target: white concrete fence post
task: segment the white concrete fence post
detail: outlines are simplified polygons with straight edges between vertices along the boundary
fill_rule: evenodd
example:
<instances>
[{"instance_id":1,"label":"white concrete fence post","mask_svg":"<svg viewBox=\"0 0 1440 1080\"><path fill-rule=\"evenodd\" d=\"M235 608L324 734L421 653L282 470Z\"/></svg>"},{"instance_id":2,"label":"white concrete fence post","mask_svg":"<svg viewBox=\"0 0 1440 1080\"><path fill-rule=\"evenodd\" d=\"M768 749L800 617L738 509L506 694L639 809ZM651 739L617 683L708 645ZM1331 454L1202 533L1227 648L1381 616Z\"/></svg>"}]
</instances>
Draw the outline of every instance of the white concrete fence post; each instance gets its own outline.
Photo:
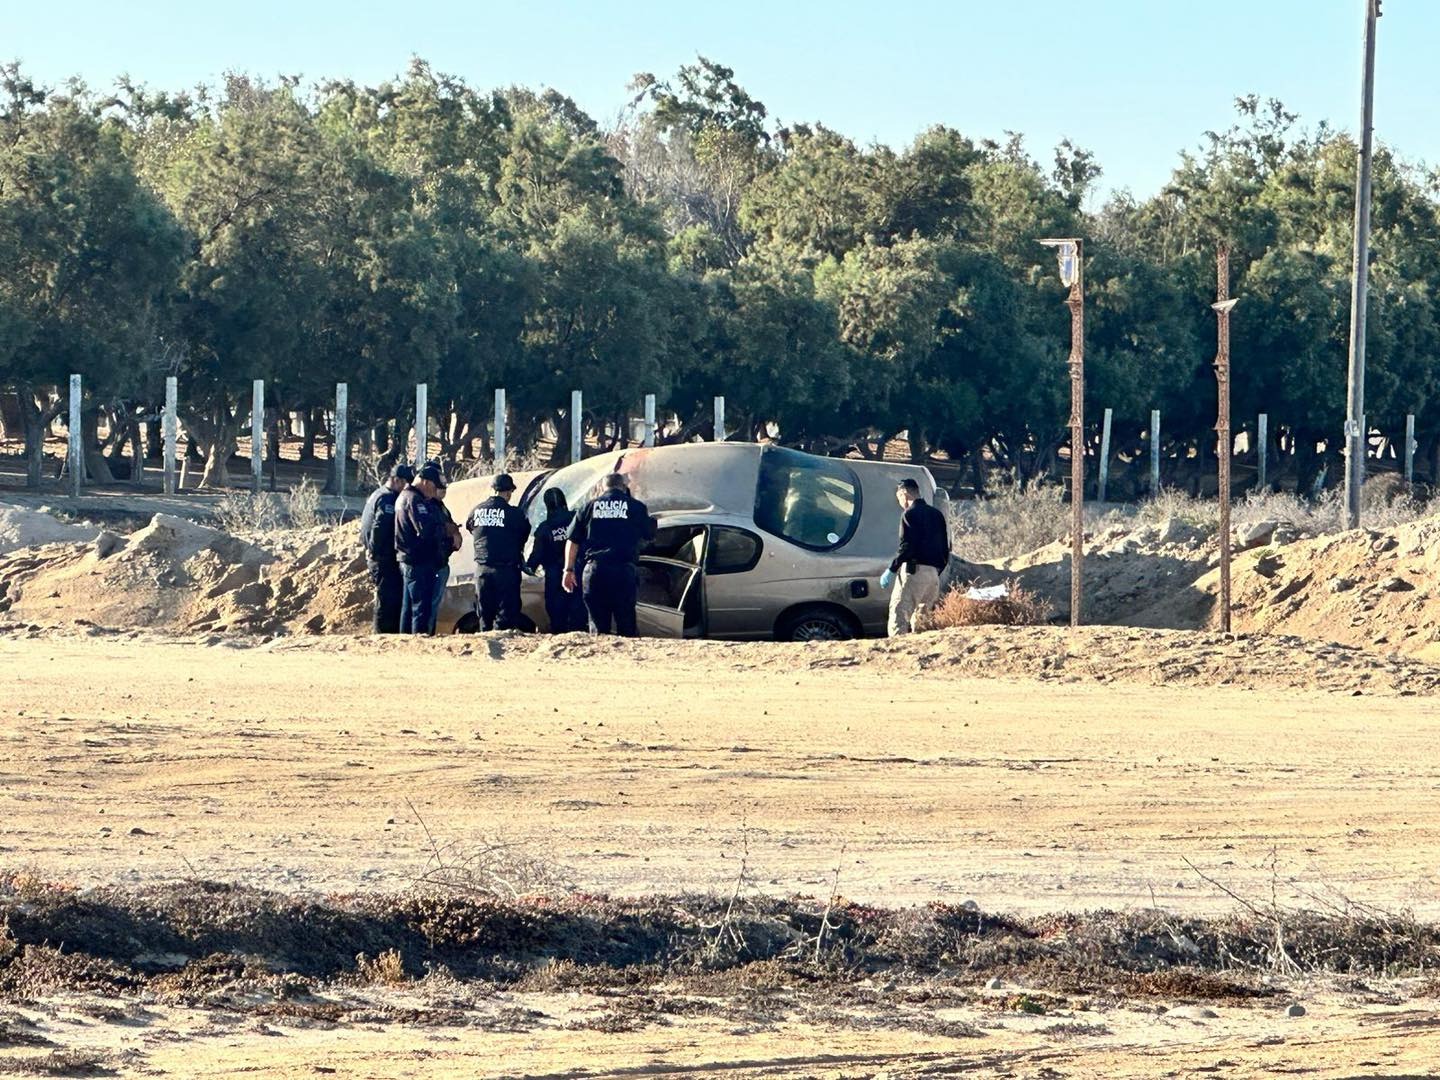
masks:
<instances>
[{"instance_id":1,"label":"white concrete fence post","mask_svg":"<svg viewBox=\"0 0 1440 1080\"><path fill-rule=\"evenodd\" d=\"M571 449L570 458L572 463L582 460L583 456L583 399L581 390L572 390L569 413Z\"/></svg>"},{"instance_id":2,"label":"white concrete fence post","mask_svg":"<svg viewBox=\"0 0 1440 1080\"><path fill-rule=\"evenodd\" d=\"M343 499L346 493L347 456L348 446L348 383L336 383L336 394L333 467L334 471L334 488L337 495Z\"/></svg>"},{"instance_id":3,"label":"white concrete fence post","mask_svg":"<svg viewBox=\"0 0 1440 1080\"><path fill-rule=\"evenodd\" d=\"M165 405L162 418L163 448L163 489L165 494L172 495L176 493L178 428L178 381L176 376L168 376L165 382Z\"/></svg>"},{"instance_id":4,"label":"white concrete fence post","mask_svg":"<svg viewBox=\"0 0 1440 1080\"><path fill-rule=\"evenodd\" d=\"M656 394L645 394L644 403L644 427L643 446L648 447L654 447L656 442Z\"/></svg>"},{"instance_id":5,"label":"white concrete fence post","mask_svg":"<svg viewBox=\"0 0 1440 1080\"><path fill-rule=\"evenodd\" d=\"M717 395L714 399L713 440L717 442L726 440L725 415L725 398Z\"/></svg>"},{"instance_id":6,"label":"white concrete fence post","mask_svg":"<svg viewBox=\"0 0 1440 1080\"><path fill-rule=\"evenodd\" d=\"M1099 503L1105 503L1107 494L1109 463L1113 412L1112 408L1106 408L1103 413L1102 434L1097 495Z\"/></svg>"},{"instance_id":7,"label":"white concrete fence post","mask_svg":"<svg viewBox=\"0 0 1440 1080\"><path fill-rule=\"evenodd\" d=\"M1262 492L1268 489L1268 414L1262 413L1258 415L1257 436L1257 446L1258 452L1257 467L1257 488Z\"/></svg>"},{"instance_id":8,"label":"white concrete fence post","mask_svg":"<svg viewBox=\"0 0 1440 1080\"><path fill-rule=\"evenodd\" d=\"M1415 419L1414 414L1407 414L1406 419L1404 455L1404 478L1407 486L1413 484L1413 475L1414 455L1417 448L1417 443L1415 437Z\"/></svg>"},{"instance_id":9,"label":"white concrete fence post","mask_svg":"<svg viewBox=\"0 0 1440 1080\"><path fill-rule=\"evenodd\" d=\"M251 449L252 491L258 495L262 489L264 450L264 379L255 379L252 386Z\"/></svg>"},{"instance_id":10,"label":"white concrete fence post","mask_svg":"<svg viewBox=\"0 0 1440 1080\"><path fill-rule=\"evenodd\" d=\"M71 374L69 381L69 404L68 461L71 474L71 496L79 499L85 472L84 449L82 430L82 380L80 374Z\"/></svg>"},{"instance_id":11,"label":"white concrete fence post","mask_svg":"<svg viewBox=\"0 0 1440 1080\"><path fill-rule=\"evenodd\" d=\"M1160 443L1161 415L1160 410L1152 408L1150 427L1150 493L1152 497L1157 497L1160 493L1160 461L1161 449Z\"/></svg>"},{"instance_id":12,"label":"white concrete fence post","mask_svg":"<svg viewBox=\"0 0 1440 1080\"><path fill-rule=\"evenodd\" d=\"M497 471L504 471L506 458L506 391L502 388L495 390L494 399L493 452L493 460Z\"/></svg>"},{"instance_id":13,"label":"white concrete fence post","mask_svg":"<svg viewBox=\"0 0 1440 1080\"><path fill-rule=\"evenodd\" d=\"M416 385L415 426L416 454L414 464L417 470L428 460L428 384L421 383Z\"/></svg>"}]
</instances>

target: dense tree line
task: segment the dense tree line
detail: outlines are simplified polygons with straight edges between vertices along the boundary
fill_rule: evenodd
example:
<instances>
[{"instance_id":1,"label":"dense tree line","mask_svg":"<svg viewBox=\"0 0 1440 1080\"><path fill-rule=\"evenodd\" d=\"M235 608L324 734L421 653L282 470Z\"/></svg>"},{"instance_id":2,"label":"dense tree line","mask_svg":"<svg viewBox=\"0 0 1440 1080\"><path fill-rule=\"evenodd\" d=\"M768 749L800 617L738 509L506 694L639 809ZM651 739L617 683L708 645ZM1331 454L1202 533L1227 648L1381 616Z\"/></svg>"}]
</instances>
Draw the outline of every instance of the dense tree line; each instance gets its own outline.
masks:
<instances>
[{"instance_id":1,"label":"dense tree line","mask_svg":"<svg viewBox=\"0 0 1440 1080\"><path fill-rule=\"evenodd\" d=\"M939 450L965 462L978 485L989 461L1031 477L1052 468L1065 441L1067 324L1051 257L1035 240L1060 234L1086 237L1088 415L1114 408L1118 451L1139 452L1152 407L1163 410L1169 448L1213 453L1214 249L1231 249L1237 427L1268 410L1274 439L1297 452L1304 482L1318 468L1317 441L1337 452L1343 413L1355 147L1342 133L1301 130L1280 104L1240 99L1239 122L1181 159L1163 191L1143 201L1123 194L1087 210L1099 163L1067 142L1044 167L1015 135L999 144L935 126L903 150L861 145L820 124L779 127L724 67L704 59L667 79L637 76L631 108L606 130L561 94L515 88L485 93L416 61L403 78L373 88L339 80L309 88L232 76L216 89L176 95L122 80L113 94L38 87L15 64L0 69L0 372L8 423L24 431L33 482L39 482L42 434L58 412L67 373L85 375L88 467L102 479L158 407L165 375L178 375L184 427L217 484L248 420L250 379L264 377L272 408L307 417L310 452L339 379L351 385L352 430L381 451L407 438L414 383L427 381L445 454L486 453L492 388L507 387L514 444L523 450L581 388L594 435L618 439L647 391L683 420L677 439L705 432L711 395L724 393L738 438L774 431L794 446L877 455L901 431L918 458ZM1376 163L1369 392L1370 425L1394 431L1414 411L1430 457L1440 459L1440 251L1435 180L1381 149Z\"/></svg>"}]
</instances>

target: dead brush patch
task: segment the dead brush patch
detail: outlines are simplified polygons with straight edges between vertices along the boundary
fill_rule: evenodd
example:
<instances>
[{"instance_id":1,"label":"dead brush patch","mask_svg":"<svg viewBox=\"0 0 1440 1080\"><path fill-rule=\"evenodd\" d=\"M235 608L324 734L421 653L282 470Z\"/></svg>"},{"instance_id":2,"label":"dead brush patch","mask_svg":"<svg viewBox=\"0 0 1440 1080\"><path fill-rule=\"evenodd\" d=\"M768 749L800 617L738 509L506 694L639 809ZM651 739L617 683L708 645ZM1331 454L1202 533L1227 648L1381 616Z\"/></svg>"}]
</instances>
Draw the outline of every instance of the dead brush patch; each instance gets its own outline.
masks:
<instances>
[{"instance_id":1,"label":"dead brush patch","mask_svg":"<svg viewBox=\"0 0 1440 1080\"><path fill-rule=\"evenodd\" d=\"M371 958L362 952L356 956L356 979L360 984L370 986L386 986L393 987L403 985L410 981L405 969L403 957L398 949L388 949Z\"/></svg>"},{"instance_id":2,"label":"dead brush patch","mask_svg":"<svg viewBox=\"0 0 1440 1080\"><path fill-rule=\"evenodd\" d=\"M58 1049L39 1056L7 1059L4 1064L9 1076L67 1077L105 1077L122 1075L111 1064L105 1055L93 1051L81 1049Z\"/></svg>"},{"instance_id":3,"label":"dead brush patch","mask_svg":"<svg viewBox=\"0 0 1440 1080\"><path fill-rule=\"evenodd\" d=\"M969 598L964 587L951 588L922 619L918 628L922 630L938 630L989 625L1016 626L1041 625L1048 619L1049 607L1039 596L1018 585L1012 584L1008 595L994 600L980 600Z\"/></svg>"}]
</instances>

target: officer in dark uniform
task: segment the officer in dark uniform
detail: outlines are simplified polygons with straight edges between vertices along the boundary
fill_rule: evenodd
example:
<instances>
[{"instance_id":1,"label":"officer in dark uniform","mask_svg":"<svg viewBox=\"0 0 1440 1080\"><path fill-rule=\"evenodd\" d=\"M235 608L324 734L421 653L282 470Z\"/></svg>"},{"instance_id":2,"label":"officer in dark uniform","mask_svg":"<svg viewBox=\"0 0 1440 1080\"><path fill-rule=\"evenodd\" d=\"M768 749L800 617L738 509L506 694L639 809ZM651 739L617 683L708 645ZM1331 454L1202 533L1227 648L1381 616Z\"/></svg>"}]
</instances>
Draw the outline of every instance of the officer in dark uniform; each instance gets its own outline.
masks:
<instances>
[{"instance_id":1,"label":"officer in dark uniform","mask_svg":"<svg viewBox=\"0 0 1440 1080\"><path fill-rule=\"evenodd\" d=\"M435 584L442 551L451 541L444 527L445 517L433 500L443 476L435 463L428 463L420 469L416 479L398 495L395 506L394 544L404 584L400 623L400 633L428 634L435 591Z\"/></svg>"},{"instance_id":2,"label":"officer in dark uniform","mask_svg":"<svg viewBox=\"0 0 1440 1080\"><path fill-rule=\"evenodd\" d=\"M367 499L360 521L360 538L366 554L367 567L374 587L374 609L373 632L379 634L398 633L403 596L403 578L396 556L394 537L394 512L397 496L414 478L414 469L407 464L397 464L392 470L388 481L378 487Z\"/></svg>"},{"instance_id":3,"label":"officer in dark uniform","mask_svg":"<svg viewBox=\"0 0 1440 1080\"><path fill-rule=\"evenodd\" d=\"M554 486L544 492L543 499L548 515L536 531L531 553L526 562L526 571L534 575L537 568L543 569L545 604L551 634L556 634L586 630L587 616L580 591L566 592L563 586L565 547L570 525L576 514L568 508L564 492Z\"/></svg>"},{"instance_id":4,"label":"officer in dark uniform","mask_svg":"<svg viewBox=\"0 0 1440 1080\"><path fill-rule=\"evenodd\" d=\"M576 578L575 563L584 546L583 595L593 633L608 634L613 631L623 637L637 637L636 610L638 556L643 545L655 536L656 526L644 503L630 496L627 478L616 472L605 477L602 493L585 504L572 521L567 538L564 589L572 594L580 585Z\"/></svg>"},{"instance_id":5,"label":"officer in dark uniform","mask_svg":"<svg viewBox=\"0 0 1440 1080\"><path fill-rule=\"evenodd\" d=\"M476 570L476 590L482 629L517 629L520 624L521 606L520 583L524 547L530 532L529 520L510 502L516 487L510 474L502 473L494 478L492 496L478 504L471 513L467 522L473 540Z\"/></svg>"}]
</instances>

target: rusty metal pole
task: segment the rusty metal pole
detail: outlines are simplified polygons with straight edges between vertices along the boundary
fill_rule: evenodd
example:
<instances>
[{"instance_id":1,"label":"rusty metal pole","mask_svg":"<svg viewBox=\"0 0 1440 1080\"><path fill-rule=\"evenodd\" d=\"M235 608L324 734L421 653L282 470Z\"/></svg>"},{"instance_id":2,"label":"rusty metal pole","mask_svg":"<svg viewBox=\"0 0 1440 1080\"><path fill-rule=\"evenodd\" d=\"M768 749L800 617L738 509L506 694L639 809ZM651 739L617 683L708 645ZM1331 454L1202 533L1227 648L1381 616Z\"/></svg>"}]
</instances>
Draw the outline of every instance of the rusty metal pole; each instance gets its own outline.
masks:
<instances>
[{"instance_id":1,"label":"rusty metal pole","mask_svg":"<svg viewBox=\"0 0 1440 1080\"><path fill-rule=\"evenodd\" d=\"M1070 358L1071 388L1071 411L1070 420L1071 442L1072 562L1071 589L1071 627L1078 627L1081 623L1083 586L1085 453L1084 410L1084 318L1083 263L1081 241L1075 240L1076 270L1067 303L1071 312L1071 349Z\"/></svg>"},{"instance_id":2,"label":"rusty metal pole","mask_svg":"<svg viewBox=\"0 0 1440 1080\"><path fill-rule=\"evenodd\" d=\"M1085 475L1084 402L1084 323L1083 242L1077 238L1040 239L1040 244L1057 250L1061 283L1070 289L1066 302L1071 311L1071 348L1069 362L1071 377L1070 439L1071 456L1072 558L1070 622L1073 628L1081 624L1083 585L1084 525L1083 505Z\"/></svg>"},{"instance_id":3,"label":"rusty metal pole","mask_svg":"<svg viewBox=\"0 0 1440 1080\"><path fill-rule=\"evenodd\" d=\"M1230 406L1230 313L1236 302L1229 297L1229 268L1228 249L1222 246L1217 250L1217 302L1211 306L1217 312L1218 330L1218 347L1215 365L1217 384L1217 461L1219 512L1221 594L1220 615L1220 629L1227 634L1231 629L1231 462L1233 447Z\"/></svg>"}]
</instances>

